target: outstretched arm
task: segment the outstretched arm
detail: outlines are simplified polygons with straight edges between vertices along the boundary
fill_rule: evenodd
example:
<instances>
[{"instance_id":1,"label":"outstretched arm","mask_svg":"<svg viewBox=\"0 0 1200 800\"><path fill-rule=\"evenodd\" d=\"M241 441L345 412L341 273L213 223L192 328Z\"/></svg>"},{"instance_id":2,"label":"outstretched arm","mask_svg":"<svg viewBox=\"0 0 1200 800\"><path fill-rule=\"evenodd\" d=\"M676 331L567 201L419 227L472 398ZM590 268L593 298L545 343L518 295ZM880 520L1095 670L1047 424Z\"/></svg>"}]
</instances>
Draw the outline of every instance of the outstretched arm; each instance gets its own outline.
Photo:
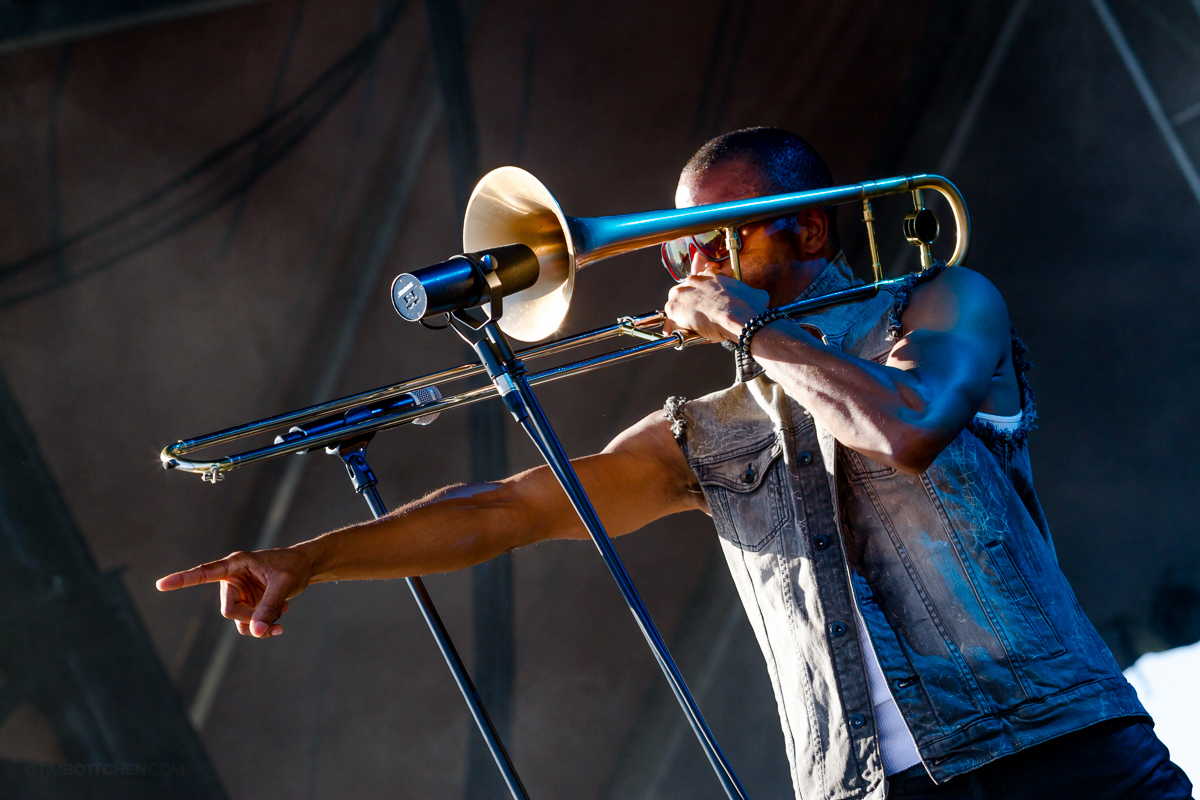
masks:
<instances>
[{"instance_id":1,"label":"outstretched arm","mask_svg":"<svg viewBox=\"0 0 1200 800\"><path fill-rule=\"evenodd\" d=\"M287 600L303 591L310 583L332 580L408 577L465 568L519 547L553 538L587 538L587 532L548 467L538 467L500 482L446 487L378 519L351 526L287 548L232 554L226 558L163 577L156 584L162 592L221 581L221 614L235 621L240 633L263 637L283 632L276 621L287 608ZM620 435L602 453L572 462L610 536L624 535L670 513L703 507L694 478L661 413L653 414Z\"/></svg>"},{"instance_id":2,"label":"outstretched arm","mask_svg":"<svg viewBox=\"0 0 1200 800\"><path fill-rule=\"evenodd\" d=\"M830 348L792 321L777 321L758 332L752 340L751 353L767 374L823 423L841 443L873 459L909 473L922 473L982 407L995 413L1016 413L1020 400L1011 366L1008 314L1002 298L987 278L964 268L954 268L914 290L903 318L902 334L884 365L864 360ZM712 271L693 276L673 289L666 311L677 326L694 330L709 338L736 340L743 325L766 308L766 294Z\"/></svg>"}]
</instances>

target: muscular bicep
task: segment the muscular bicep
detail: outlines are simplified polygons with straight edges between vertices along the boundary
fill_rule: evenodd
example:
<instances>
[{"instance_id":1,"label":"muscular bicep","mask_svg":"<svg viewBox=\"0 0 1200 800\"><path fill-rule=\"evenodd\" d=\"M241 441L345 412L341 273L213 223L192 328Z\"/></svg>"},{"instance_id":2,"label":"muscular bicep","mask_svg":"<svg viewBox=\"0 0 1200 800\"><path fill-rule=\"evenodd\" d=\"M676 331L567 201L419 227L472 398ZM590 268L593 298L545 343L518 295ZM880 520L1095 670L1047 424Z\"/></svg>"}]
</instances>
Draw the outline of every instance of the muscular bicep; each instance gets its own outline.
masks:
<instances>
[{"instance_id":1,"label":"muscular bicep","mask_svg":"<svg viewBox=\"0 0 1200 800\"><path fill-rule=\"evenodd\" d=\"M608 534L613 537L632 532L663 516L697 508L704 510L703 497L680 448L671 434L669 422L658 411L620 434L599 454L573 460L574 467ZM587 533L561 488L547 468L541 467L511 478L507 481L520 499L533 541L557 538L587 538Z\"/></svg>"},{"instance_id":2,"label":"muscular bicep","mask_svg":"<svg viewBox=\"0 0 1200 800\"><path fill-rule=\"evenodd\" d=\"M954 268L914 291L902 319L902 335L889 354L886 364L904 371L913 378L902 387L906 404L921 416L924 428L941 434L946 444L966 425L996 385L995 378L1004 363L1009 342L1009 324L1007 310L1000 294L990 282L980 274L961 268Z\"/></svg>"}]
</instances>

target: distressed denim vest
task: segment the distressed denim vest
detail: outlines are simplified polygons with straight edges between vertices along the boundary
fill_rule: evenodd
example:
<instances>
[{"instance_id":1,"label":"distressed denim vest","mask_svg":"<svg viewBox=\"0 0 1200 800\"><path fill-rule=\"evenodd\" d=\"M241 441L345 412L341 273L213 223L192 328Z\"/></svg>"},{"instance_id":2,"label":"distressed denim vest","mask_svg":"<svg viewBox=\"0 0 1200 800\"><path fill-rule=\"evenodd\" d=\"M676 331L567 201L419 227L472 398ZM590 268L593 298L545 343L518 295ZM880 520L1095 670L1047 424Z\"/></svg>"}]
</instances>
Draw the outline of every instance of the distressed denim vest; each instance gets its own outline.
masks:
<instances>
[{"instance_id":1,"label":"distressed denim vest","mask_svg":"<svg viewBox=\"0 0 1200 800\"><path fill-rule=\"evenodd\" d=\"M863 652L855 629L857 604L894 699L914 738L926 770L937 783L1006 755L1107 719L1146 713L1083 611L1056 562L1052 540L1033 487L1025 439L1034 417L1022 349L1014 337L1014 361L1021 379L1024 420L1016 432L1002 432L976 419L952 441L923 475L907 475L847 448L755 365L731 387L694 401L669 400L666 413L707 500L732 575L761 648L776 697L795 791L803 799L884 798L886 787ZM884 362L900 330L900 318L914 284L937 276L936 267L894 291L801 320L830 346L875 362ZM840 257L824 270L803 296L817 296L856 283Z\"/></svg>"}]
</instances>

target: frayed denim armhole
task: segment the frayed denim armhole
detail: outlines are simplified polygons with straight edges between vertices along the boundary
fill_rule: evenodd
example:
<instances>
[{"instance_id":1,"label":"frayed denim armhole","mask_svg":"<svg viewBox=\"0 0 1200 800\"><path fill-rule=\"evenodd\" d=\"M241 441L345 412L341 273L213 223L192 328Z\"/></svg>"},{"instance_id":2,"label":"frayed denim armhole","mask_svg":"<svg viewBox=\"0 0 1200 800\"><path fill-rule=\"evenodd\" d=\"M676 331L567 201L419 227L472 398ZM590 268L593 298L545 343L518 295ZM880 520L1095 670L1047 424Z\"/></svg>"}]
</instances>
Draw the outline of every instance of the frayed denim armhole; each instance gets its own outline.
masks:
<instances>
[{"instance_id":1,"label":"frayed denim armhole","mask_svg":"<svg viewBox=\"0 0 1200 800\"><path fill-rule=\"evenodd\" d=\"M685 397L673 396L667 399L664 408L664 418L670 422L672 434L686 454L686 434L687 420L683 410L689 401Z\"/></svg>"},{"instance_id":2,"label":"frayed denim armhole","mask_svg":"<svg viewBox=\"0 0 1200 800\"><path fill-rule=\"evenodd\" d=\"M1035 423L1037 418L1035 396L1026 374L1033 364L1027 359L1028 348L1020 338L1015 327L1010 326L1013 365L1019 388L1022 418L1017 428L1009 431L999 429L992 423L973 417L965 427L991 449L1001 446L1017 449L1024 446L1027 442L1030 431L1037 427ZM888 336L891 341L899 340L902 330L902 316L909 303L911 292L919 285L933 279L948 267L944 262L937 262L925 271L909 274L903 283L893 290L895 298L889 317Z\"/></svg>"},{"instance_id":3,"label":"frayed denim armhole","mask_svg":"<svg viewBox=\"0 0 1200 800\"><path fill-rule=\"evenodd\" d=\"M1027 375L1033 364L1028 360L1028 348L1019 336L1016 328L1012 325L1011 332L1012 360L1019 388L1022 419L1017 428L1009 431L999 429L989 422L973 417L966 428L992 450L1000 446L1017 449L1027 444L1029 434L1036 426L1037 415L1035 394L1030 385Z\"/></svg>"},{"instance_id":4,"label":"frayed denim armhole","mask_svg":"<svg viewBox=\"0 0 1200 800\"><path fill-rule=\"evenodd\" d=\"M902 316L909 303L911 292L919 285L933 279L943 272L948 267L944 262L938 261L929 268L923 271L909 274L896 288L891 290L895 298L889 317L888 336L891 341L897 341L900 337L902 330Z\"/></svg>"}]
</instances>

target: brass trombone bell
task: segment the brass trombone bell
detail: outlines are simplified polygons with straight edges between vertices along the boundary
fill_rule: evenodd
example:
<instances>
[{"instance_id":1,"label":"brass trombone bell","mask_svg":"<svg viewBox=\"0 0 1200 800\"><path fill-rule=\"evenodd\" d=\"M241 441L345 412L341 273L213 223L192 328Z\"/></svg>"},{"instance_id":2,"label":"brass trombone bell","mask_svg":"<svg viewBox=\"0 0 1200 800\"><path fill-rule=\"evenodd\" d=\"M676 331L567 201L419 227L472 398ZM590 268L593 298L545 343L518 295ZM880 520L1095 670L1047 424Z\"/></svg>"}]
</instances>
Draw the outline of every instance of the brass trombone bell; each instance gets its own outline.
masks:
<instances>
[{"instance_id":1,"label":"brass trombone bell","mask_svg":"<svg viewBox=\"0 0 1200 800\"><path fill-rule=\"evenodd\" d=\"M521 341L537 341L550 336L564 320L572 296L579 255L571 234L571 224L574 220L564 214L558 202L545 186L530 173L515 167L501 167L484 176L472 192L464 217L463 239L464 251L473 252L514 243L526 244L534 251L539 263L538 279L532 286L504 298L504 313L498 324L505 333Z\"/></svg>"},{"instance_id":2,"label":"brass trombone bell","mask_svg":"<svg viewBox=\"0 0 1200 800\"><path fill-rule=\"evenodd\" d=\"M922 174L717 204L624 215L587 218L566 216L557 200L537 178L520 168L508 166L496 169L481 178L471 196L464 216L463 251L476 252L519 242L531 248L539 259L539 277L532 286L504 298L504 312L498 325L509 336L528 343L550 337L564 320L572 297L576 271L593 262L681 237L723 227L732 227L815 208L869 200L874 197L909 192L919 199L921 189L933 189L947 198L955 220L956 246L947 264L956 265L965 260L970 234L969 216L961 194L949 180L938 175ZM935 222L922 217L919 224L906 223L906 234L909 227L937 235ZM919 240L924 264L928 261L928 234Z\"/></svg>"}]
</instances>

